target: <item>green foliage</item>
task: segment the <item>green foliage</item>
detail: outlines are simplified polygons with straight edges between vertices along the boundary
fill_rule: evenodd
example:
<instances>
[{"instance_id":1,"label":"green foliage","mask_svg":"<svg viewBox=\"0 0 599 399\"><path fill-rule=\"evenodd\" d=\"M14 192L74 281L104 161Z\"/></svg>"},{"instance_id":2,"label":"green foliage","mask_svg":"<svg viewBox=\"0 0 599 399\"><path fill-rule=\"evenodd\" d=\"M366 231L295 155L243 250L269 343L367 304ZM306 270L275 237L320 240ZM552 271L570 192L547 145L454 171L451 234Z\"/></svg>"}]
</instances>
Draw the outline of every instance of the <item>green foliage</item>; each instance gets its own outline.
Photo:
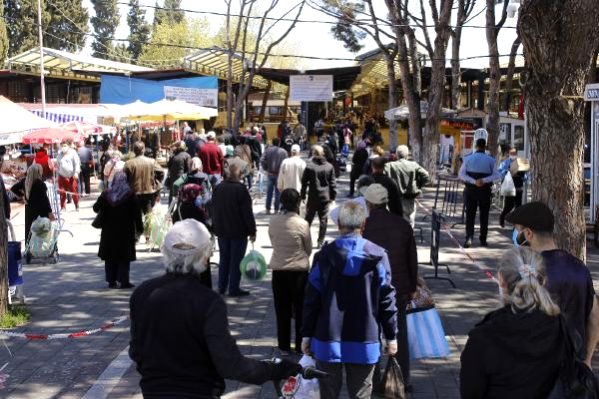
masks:
<instances>
[{"instance_id":1,"label":"green foliage","mask_svg":"<svg viewBox=\"0 0 599 399\"><path fill-rule=\"evenodd\" d=\"M336 39L342 42L345 48L352 52L359 52L364 46L360 42L366 37L366 33L355 27L355 20L358 14L364 11L364 5L362 2L347 0L323 0L322 6L330 13L338 15L337 23L330 29Z\"/></svg>"},{"instance_id":2,"label":"green foliage","mask_svg":"<svg viewBox=\"0 0 599 399\"><path fill-rule=\"evenodd\" d=\"M185 12L180 10L181 4L181 0L164 0L162 8L155 8L154 20L153 25L155 26L160 25L165 23L172 24L179 24L185 21ZM156 3L156 7L160 7L157 0Z\"/></svg>"},{"instance_id":3,"label":"green foliage","mask_svg":"<svg viewBox=\"0 0 599 399\"><path fill-rule=\"evenodd\" d=\"M127 25L128 23L130 33L128 38L129 42L128 51L131 55L131 58L135 61L137 61L142 53L144 47L144 43L149 41L150 33L150 26L145 19L145 12L147 11L139 6L139 0L130 0L129 5L130 9L127 18Z\"/></svg>"},{"instance_id":4,"label":"green foliage","mask_svg":"<svg viewBox=\"0 0 599 399\"><path fill-rule=\"evenodd\" d=\"M187 55L197 51L201 48L206 48L212 45L212 39L210 38L209 25L207 19L189 19L185 18L182 23L174 24L162 24L155 26L150 43L144 47L141 55L138 60L147 64L157 65L170 65L179 64L181 59ZM176 47L164 46L164 44L177 45L182 47Z\"/></svg>"},{"instance_id":5,"label":"green foliage","mask_svg":"<svg viewBox=\"0 0 599 399\"><path fill-rule=\"evenodd\" d=\"M6 22L3 17L4 17L4 6L3 2L0 2L0 68L3 66L8 52L9 41L8 39L7 26Z\"/></svg>"},{"instance_id":6,"label":"green foliage","mask_svg":"<svg viewBox=\"0 0 599 399\"><path fill-rule=\"evenodd\" d=\"M92 44L93 54L94 57L107 59L113 50L113 45L112 40L120 21L118 10L117 0L90 0L95 10L95 16L91 18L91 23L93 27L95 35L94 40Z\"/></svg>"},{"instance_id":7,"label":"green foliage","mask_svg":"<svg viewBox=\"0 0 599 399\"><path fill-rule=\"evenodd\" d=\"M127 63L131 63L131 59L132 57L127 45L123 43L118 43L111 48L110 54L107 58L115 61Z\"/></svg>"},{"instance_id":8,"label":"green foliage","mask_svg":"<svg viewBox=\"0 0 599 399\"><path fill-rule=\"evenodd\" d=\"M87 25L89 18L86 10L82 5L80 0L54 0L48 1L42 0L42 25L44 29L43 41L45 47L71 51L81 50L85 43L85 34L89 30ZM36 0L3 0L9 41L9 56L11 56L38 46L37 5Z\"/></svg>"},{"instance_id":9,"label":"green foliage","mask_svg":"<svg viewBox=\"0 0 599 399\"><path fill-rule=\"evenodd\" d=\"M0 317L0 328L6 329L7 328L13 328L21 326L25 324L29 321L31 317L31 313L26 306L22 305L13 305L9 307L8 312L1 316Z\"/></svg>"}]
</instances>

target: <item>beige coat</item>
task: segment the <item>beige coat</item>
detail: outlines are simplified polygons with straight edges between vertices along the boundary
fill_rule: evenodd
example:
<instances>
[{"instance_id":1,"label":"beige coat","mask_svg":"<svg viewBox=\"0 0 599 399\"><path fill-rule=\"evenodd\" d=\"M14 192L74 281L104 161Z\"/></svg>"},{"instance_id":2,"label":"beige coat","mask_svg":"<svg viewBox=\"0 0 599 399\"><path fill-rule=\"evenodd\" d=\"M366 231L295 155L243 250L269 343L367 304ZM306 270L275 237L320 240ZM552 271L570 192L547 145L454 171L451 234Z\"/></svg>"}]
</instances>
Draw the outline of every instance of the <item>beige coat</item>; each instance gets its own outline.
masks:
<instances>
[{"instance_id":1,"label":"beige coat","mask_svg":"<svg viewBox=\"0 0 599 399\"><path fill-rule=\"evenodd\" d=\"M155 172L159 168L154 159L149 158L142 155L129 160L125 163L124 170L128 177L129 183L132 189L137 195L144 194L151 194L156 192L159 188L155 182Z\"/></svg>"},{"instance_id":2,"label":"beige coat","mask_svg":"<svg viewBox=\"0 0 599 399\"><path fill-rule=\"evenodd\" d=\"M290 212L290 213L275 215L271 218L269 226L269 234L273 248L273 254L270 263L271 270L298 271L309 271L309 257L312 251L312 243L309 225L305 220L298 215Z\"/></svg>"}]
</instances>

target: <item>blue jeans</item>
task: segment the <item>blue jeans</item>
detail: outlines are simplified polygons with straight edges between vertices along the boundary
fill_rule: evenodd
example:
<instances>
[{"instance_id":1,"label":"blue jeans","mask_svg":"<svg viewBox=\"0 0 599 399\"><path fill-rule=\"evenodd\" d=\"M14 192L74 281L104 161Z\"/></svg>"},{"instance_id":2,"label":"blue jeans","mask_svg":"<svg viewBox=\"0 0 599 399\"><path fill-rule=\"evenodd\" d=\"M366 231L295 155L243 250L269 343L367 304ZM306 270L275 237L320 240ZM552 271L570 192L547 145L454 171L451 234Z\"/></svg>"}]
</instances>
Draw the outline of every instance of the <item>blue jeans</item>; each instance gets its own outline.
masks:
<instances>
[{"instance_id":1,"label":"blue jeans","mask_svg":"<svg viewBox=\"0 0 599 399\"><path fill-rule=\"evenodd\" d=\"M220 256L219 267L219 278L218 283L219 293L223 294L227 292L227 286L229 294L234 294L239 292L241 275L240 268L240 263L244 256L247 248L248 240L247 238L239 239L223 239L219 238L218 240Z\"/></svg>"},{"instance_id":2,"label":"blue jeans","mask_svg":"<svg viewBox=\"0 0 599 399\"><path fill-rule=\"evenodd\" d=\"M274 191L274 199L275 205L274 203L275 212L278 212L280 207L280 193L277 188L277 184L278 176L269 174L268 177L267 189L266 200L266 211L270 211L272 203L273 195Z\"/></svg>"}]
</instances>

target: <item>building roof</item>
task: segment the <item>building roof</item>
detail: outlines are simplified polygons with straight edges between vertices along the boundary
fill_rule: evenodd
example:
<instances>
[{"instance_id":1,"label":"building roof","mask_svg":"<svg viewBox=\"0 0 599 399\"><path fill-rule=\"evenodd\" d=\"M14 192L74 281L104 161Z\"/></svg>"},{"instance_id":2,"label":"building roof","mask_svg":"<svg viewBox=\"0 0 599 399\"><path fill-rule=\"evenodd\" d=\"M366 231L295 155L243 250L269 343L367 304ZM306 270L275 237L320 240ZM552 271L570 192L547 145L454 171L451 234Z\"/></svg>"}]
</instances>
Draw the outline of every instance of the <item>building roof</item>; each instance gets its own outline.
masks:
<instances>
[{"instance_id":1,"label":"building roof","mask_svg":"<svg viewBox=\"0 0 599 399\"><path fill-rule=\"evenodd\" d=\"M43 47L44 68L47 76L58 78L83 80L100 82L100 74L105 73L129 74L137 72L153 71L150 68L119 62L92 57ZM40 71L40 59L42 54L38 48L34 48L23 53L13 56L7 60L9 71L24 74L39 75Z\"/></svg>"},{"instance_id":2,"label":"building roof","mask_svg":"<svg viewBox=\"0 0 599 399\"><path fill-rule=\"evenodd\" d=\"M283 69L263 68L258 71L259 74L266 79L274 81L285 85L289 85L289 77L292 75L299 75L303 74L308 75L333 75L333 91L349 90L357 76L361 73L361 66L350 66L348 67L341 67L324 69L304 70Z\"/></svg>"}]
</instances>

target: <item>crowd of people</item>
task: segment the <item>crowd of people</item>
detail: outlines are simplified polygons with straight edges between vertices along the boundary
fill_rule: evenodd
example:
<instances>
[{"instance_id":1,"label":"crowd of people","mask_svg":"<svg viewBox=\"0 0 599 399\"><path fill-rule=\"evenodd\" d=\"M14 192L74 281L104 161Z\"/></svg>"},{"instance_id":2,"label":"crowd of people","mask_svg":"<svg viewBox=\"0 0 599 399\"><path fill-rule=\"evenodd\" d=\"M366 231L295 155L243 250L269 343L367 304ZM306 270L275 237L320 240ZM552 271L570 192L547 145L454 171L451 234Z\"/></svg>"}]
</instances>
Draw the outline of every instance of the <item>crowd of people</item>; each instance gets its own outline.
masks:
<instances>
[{"instance_id":1,"label":"crowd of people","mask_svg":"<svg viewBox=\"0 0 599 399\"><path fill-rule=\"evenodd\" d=\"M385 353L398 359L407 392L412 389L408 342L407 310L415 304L423 280L419 278L417 248L414 236L416 201L429 181L429 173L410 157L409 147L401 145L389 154L378 144L374 123L360 137L350 120L339 122L329 134L314 126L320 142L309 147L309 159L302 159L303 128L296 133L285 123L268 145L265 132L253 127L237 135L196 132L184 124L184 139L172 143L165 173L140 139L132 144L132 154L123 155L116 146L107 148L100 161L101 193L92 207L97 214L93 226L101 229L98 255L104 262L108 288L131 289L130 263L136 260L136 245L146 232L143 219L161 199L161 190L167 193L173 223L161 245L166 274L141 283L131 296L131 342L129 353L141 375L141 389L146 397L221 397L226 378L260 385L269 380L283 380L302 371L292 353L313 356L317 368L330 375L319 382L321 399L338 398L346 374L346 388L351 398L369 398L380 388L378 364ZM515 195L506 200L498 222L514 226L513 248L502 256L495 275L502 308L491 312L473 328L461 356L460 390L463 398L546 398L553 391L569 349L568 342L574 342L576 354L589 366L599 337L599 310L589 270L583 262L557 247L553 238L554 216L545 204L533 201L522 206L522 188L529 175L512 164L519 162L514 148L500 166L485 152L486 140L478 139L475 152L464 159L458 176L465 183L466 247L472 246L475 214L480 209L480 244L486 246L492 184L510 174L514 181ZM256 241L255 177L264 176L266 191L264 214L268 216L268 234L273 252L269 263L276 320L278 362L253 360L242 355L229 329L223 296L242 297L252 294L241 287L240 265L249 245ZM36 217L55 218L43 182L56 172L62 210L70 198L78 210L80 195L90 195L90 176L97 167L88 148L64 143L54 161L48 157L48 148L38 150L25 178L11 189L25 200L26 235ZM344 146L354 148L349 175L349 198L336 207L340 187L338 163ZM218 283L213 290L209 260L217 244L219 250ZM338 230L337 237L326 242L329 214ZM310 228L317 214L320 221L315 243Z\"/></svg>"}]
</instances>

